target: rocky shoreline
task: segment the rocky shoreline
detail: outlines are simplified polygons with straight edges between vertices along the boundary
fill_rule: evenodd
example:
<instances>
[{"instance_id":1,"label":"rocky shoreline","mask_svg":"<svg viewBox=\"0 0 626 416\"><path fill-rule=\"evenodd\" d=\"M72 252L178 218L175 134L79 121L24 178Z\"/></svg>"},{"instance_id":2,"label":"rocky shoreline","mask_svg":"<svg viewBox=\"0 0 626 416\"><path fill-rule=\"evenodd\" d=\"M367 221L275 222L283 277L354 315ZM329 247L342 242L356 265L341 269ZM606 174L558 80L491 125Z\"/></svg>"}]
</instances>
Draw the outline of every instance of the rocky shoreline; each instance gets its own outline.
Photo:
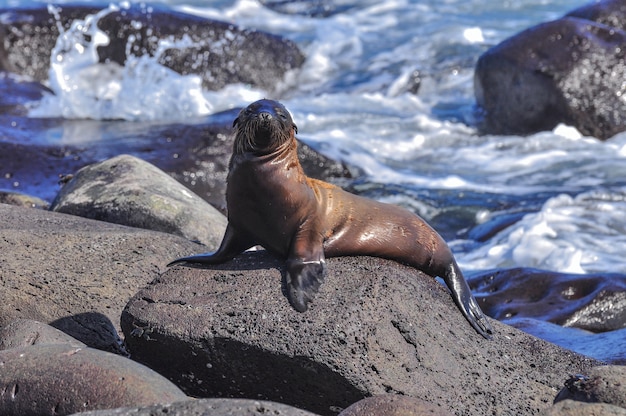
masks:
<instances>
[{"instance_id":1,"label":"rocky shoreline","mask_svg":"<svg viewBox=\"0 0 626 416\"><path fill-rule=\"evenodd\" d=\"M214 249L168 233L129 227L44 210L0 204L0 229L3 303L0 307L0 324L4 330L25 322L30 324L0 334L1 385L0 414L61 414L100 409L96 414L153 414L154 409L168 409L169 414L196 414L230 404L239 410L227 414L258 414L246 407L272 409L279 414L372 414L371 406L402 406L432 414L575 414L566 409L623 412L625 393L619 383L625 376L625 367L610 366L561 348L494 320L494 340L480 338L461 316L443 285L415 270L390 261L370 257L329 259L329 277L309 311L301 315L291 308L281 290L282 261L262 251L249 252L224 265L209 268L165 267L175 257ZM120 156L99 166L118 165L98 188L93 181L82 184L90 188L93 214L109 209L129 218L139 200L147 206L155 200L150 193L125 192L128 172L148 190L163 180L152 165L129 156ZM132 388L145 388L128 401L127 386L110 382L112 354L122 370L140 373ZM169 190L163 192L151 215L171 216L173 202L164 205L165 194L180 195L188 191L174 180ZM186 197L176 203L181 212L196 212L206 201ZM71 185L55 204L85 195L84 189ZM47 340L44 323L74 337ZM95 384L108 386L113 393L96 395L88 387ZM217 237L222 233L224 219L218 216L211 228ZM42 406L31 413L22 411L33 402ZM87 355L90 366L71 363ZM169 397L156 388L167 381ZM575 384L570 377L576 374L588 375ZM208 218L195 218L205 230ZM611 394L591 393L601 386ZM350 407L367 398L378 401ZM19 386L19 394L7 394L13 386ZM571 399L552 404L557 396ZM388 401L397 395L406 401ZM24 363L24 355L35 357ZM255 405L240 400L251 399Z\"/></svg>"},{"instance_id":2,"label":"rocky shoreline","mask_svg":"<svg viewBox=\"0 0 626 416\"><path fill-rule=\"evenodd\" d=\"M626 367L611 365L561 348L493 319L494 340L480 338L461 316L443 285L418 271L387 260L367 257L329 259L329 276L309 311L301 314L290 308L281 286L283 262L261 250L245 254L224 265L209 268L165 267L174 258L217 248L226 222L221 210L231 140L228 135L233 111L184 125L101 125L96 121L40 120L37 129L90 127L101 140L88 137L66 146L23 145L21 133L35 130L23 104L43 94L43 85L16 83L0 102L16 143L0 142L3 189L51 189L61 171L65 185L48 210L23 207L47 207L46 201L10 193L1 196L0 229L0 415L199 415L203 414L238 415L473 415L622 415L626 414ZM207 88L242 81L243 68L259 66L260 56L278 66L244 76L243 81L273 89L280 87L285 74L301 65L303 57L293 44L270 35L213 22L209 25L224 36L233 33L254 52L259 41L264 47L252 66L244 58L234 71L226 71L217 79L202 78ZM23 59L25 51L47 57L57 36L55 21L46 13L33 15L22 11L3 23L5 42L13 46L0 61L0 68L41 79L50 62ZM500 120L496 108L516 113L498 102L501 90L508 104L511 85L491 82L496 78L506 81L529 68L515 66L500 78L489 70L502 68L503 50L516 42L508 42L482 58L496 64L478 68L482 97L477 97L489 116ZM307 171L325 179L350 177L350 170L339 162L329 161L305 146L300 151ZM109 29L125 38L133 20L157 24L169 36L168 14L131 11L116 20L113 14L106 21ZM185 50L173 61L173 68L186 74L197 57L215 49ZM497 285L513 275L508 271L497 280L492 273L475 283L499 293L492 301L512 297ZM591 27L605 33L605 23L569 19L555 24ZM604 122L601 136L609 136L622 128L621 117ZM84 16L89 10L68 8L61 17L66 29L73 16ZM102 129L122 130L115 145L108 143ZM615 42L622 57L623 30L612 25ZM107 54L121 65L120 43ZM569 70L549 78L572 83ZM239 55L236 47L223 50L225 61ZM137 49L150 50L153 46L144 35ZM611 12L618 2L604 1L600 10ZM544 82L547 71L539 74L531 68L532 78ZM615 316L615 329L623 326L623 316ZM547 124L570 120L569 113ZM28 99L14 101L19 91ZM532 83L517 93L523 96ZM613 348L624 346L612 339ZM135 155L114 156L121 151Z\"/></svg>"}]
</instances>

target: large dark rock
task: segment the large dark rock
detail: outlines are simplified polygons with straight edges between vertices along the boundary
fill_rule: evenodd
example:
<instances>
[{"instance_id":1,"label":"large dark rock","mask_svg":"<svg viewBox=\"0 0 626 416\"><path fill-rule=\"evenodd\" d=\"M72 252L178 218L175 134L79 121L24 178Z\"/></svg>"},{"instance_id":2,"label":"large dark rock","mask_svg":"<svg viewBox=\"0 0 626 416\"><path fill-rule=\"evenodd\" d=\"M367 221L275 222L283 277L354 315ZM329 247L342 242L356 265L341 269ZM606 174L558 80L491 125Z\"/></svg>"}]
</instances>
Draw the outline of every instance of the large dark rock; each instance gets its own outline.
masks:
<instances>
[{"instance_id":1,"label":"large dark rock","mask_svg":"<svg viewBox=\"0 0 626 416\"><path fill-rule=\"evenodd\" d=\"M153 416L157 415L182 416L259 416L263 415L284 416L315 416L314 414L300 409L278 403L259 400L243 399L224 399L216 398L214 399L206 399L190 400L166 404L141 407L100 410L78 413L74 416Z\"/></svg>"},{"instance_id":2,"label":"large dark rock","mask_svg":"<svg viewBox=\"0 0 626 416\"><path fill-rule=\"evenodd\" d=\"M6 416L51 415L67 415L78 411L173 402L186 399L186 395L170 382L155 372L135 362L117 355L94 349L61 344L49 344L9 349L0 352L0 362L2 366L0 373L0 414Z\"/></svg>"},{"instance_id":3,"label":"large dark rock","mask_svg":"<svg viewBox=\"0 0 626 416\"><path fill-rule=\"evenodd\" d=\"M0 122L4 122L8 136L0 139L0 188L35 196L51 202L58 192L60 179L77 171L84 166L125 153L138 157L153 164L173 177L216 208L224 211L226 180L228 165L232 152L233 138L231 132L232 124L238 113L237 109L189 121L185 124L178 123L166 124L155 122L132 122L81 120L37 119L15 116L0 116ZM332 182L342 181L360 173L357 169L350 168L340 161L331 160L300 142L298 152L304 170L310 176ZM53 138L63 137L62 144Z\"/></svg>"},{"instance_id":4,"label":"large dark rock","mask_svg":"<svg viewBox=\"0 0 626 416\"><path fill-rule=\"evenodd\" d=\"M49 208L54 211L135 227L165 232L181 236L193 241L197 241L215 250L219 247L227 222L225 216L212 206L161 170L138 158L128 155L122 155L82 168L61 190Z\"/></svg>"},{"instance_id":5,"label":"large dark rock","mask_svg":"<svg viewBox=\"0 0 626 416\"><path fill-rule=\"evenodd\" d=\"M564 326L578 328L594 332L604 332L626 328L626 276L607 273L571 274L528 268L514 268L485 271L472 274L470 279L485 312L490 316L501 321L516 318L538 318Z\"/></svg>"},{"instance_id":6,"label":"large dark rock","mask_svg":"<svg viewBox=\"0 0 626 416\"><path fill-rule=\"evenodd\" d=\"M606 139L626 129L626 102L622 97L626 92L623 81L626 76L626 33L620 28L605 25L616 20L623 22L626 18L623 7L616 2L599 2L566 17L530 28L506 40L484 53L477 62L475 76L475 92L478 105L484 110L484 132L492 134L528 134L553 128L561 122L576 127L581 133L602 139ZM573 16L597 18L598 22Z\"/></svg>"},{"instance_id":7,"label":"large dark rock","mask_svg":"<svg viewBox=\"0 0 626 416\"><path fill-rule=\"evenodd\" d=\"M253 30L243 30L231 24L160 8L156 6L132 5L131 7L113 11L100 18L98 26L109 38L109 45L97 47L101 62L113 62L123 65L127 59L126 50L137 56L148 54L154 56L161 40L181 40L184 36L189 39L188 46L169 49L160 57L159 62L181 74L196 74L202 77L204 88L217 90L228 84L239 83L248 84L271 91L281 82L288 71L299 68L304 63L304 57L295 44L279 36ZM51 53L59 33L57 23L68 31L73 21L98 12L100 8L89 6L64 6L58 6L59 23L47 7L1 10L0 39L3 47L0 51L0 69L30 76L39 81L47 79Z\"/></svg>"},{"instance_id":8,"label":"large dark rock","mask_svg":"<svg viewBox=\"0 0 626 416\"><path fill-rule=\"evenodd\" d=\"M495 337L491 342L478 335L461 315L443 285L414 269L378 258L334 258L328 260L329 274L307 313L299 313L292 309L281 290L281 261L261 251L241 255L229 263L209 268L175 267L134 296L122 314L122 327L133 358L150 366L176 383L189 395L204 397L244 397L277 401L325 415L335 414L366 396L388 393L402 394L424 399L452 413L480 415L514 415L535 413L549 406L568 375L587 371L596 361L578 355L494 321Z\"/></svg>"},{"instance_id":9,"label":"large dark rock","mask_svg":"<svg viewBox=\"0 0 626 416\"><path fill-rule=\"evenodd\" d=\"M150 281L159 276L169 259L197 250L198 245L173 235L137 229L46 211L0 204L0 327L9 324L17 319L31 319L47 323L92 347L120 353L119 320L122 310L130 298Z\"/></svg>"}]
</instances>

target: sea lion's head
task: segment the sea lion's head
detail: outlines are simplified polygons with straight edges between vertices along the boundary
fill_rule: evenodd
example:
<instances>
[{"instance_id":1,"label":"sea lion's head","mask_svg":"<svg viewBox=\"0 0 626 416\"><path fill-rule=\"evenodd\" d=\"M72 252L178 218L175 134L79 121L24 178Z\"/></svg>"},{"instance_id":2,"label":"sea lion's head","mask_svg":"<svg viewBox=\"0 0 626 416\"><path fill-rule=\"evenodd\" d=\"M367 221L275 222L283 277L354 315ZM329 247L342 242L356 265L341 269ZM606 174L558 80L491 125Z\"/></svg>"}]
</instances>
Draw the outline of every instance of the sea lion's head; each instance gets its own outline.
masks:
<instances>
[{"instance_id":1,"label":"sea lion's head","mask_svg":"<svg viewBox=\"0 0 626 416\"><path fill-rule=\"evenodd\" d=\"M241 110L238 116L233 123L235 130L235 136L234 151L239 154L250 152L261 154L271 153L283 144L294 138L294 134L297 133L297 128L290 114L282 104L274 100L262 99L251 104Z\"/></svg>"}]
</instances>

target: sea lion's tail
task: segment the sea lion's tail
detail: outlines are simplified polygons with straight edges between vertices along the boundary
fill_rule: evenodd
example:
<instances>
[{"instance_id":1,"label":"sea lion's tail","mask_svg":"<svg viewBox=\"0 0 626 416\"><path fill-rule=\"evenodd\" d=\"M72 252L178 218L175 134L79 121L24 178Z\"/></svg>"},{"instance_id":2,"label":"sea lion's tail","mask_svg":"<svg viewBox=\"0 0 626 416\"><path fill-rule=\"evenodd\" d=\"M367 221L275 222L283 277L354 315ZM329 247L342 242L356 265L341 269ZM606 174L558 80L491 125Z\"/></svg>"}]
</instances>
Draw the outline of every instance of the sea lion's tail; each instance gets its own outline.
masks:
<instances>
[{"instance_id":1,"label":"sea lion's tail","mask_svg":"<svg viewBox=\"0 0 626 416\"><path fill-rule=\"evenodd\" d=\"M492 328L473 295L455 260L452 260L443 276L445 282L452 294L453 299L463 314L475 330L486 339L491 339L493 332Z\"/></svg>"}]
</instances>

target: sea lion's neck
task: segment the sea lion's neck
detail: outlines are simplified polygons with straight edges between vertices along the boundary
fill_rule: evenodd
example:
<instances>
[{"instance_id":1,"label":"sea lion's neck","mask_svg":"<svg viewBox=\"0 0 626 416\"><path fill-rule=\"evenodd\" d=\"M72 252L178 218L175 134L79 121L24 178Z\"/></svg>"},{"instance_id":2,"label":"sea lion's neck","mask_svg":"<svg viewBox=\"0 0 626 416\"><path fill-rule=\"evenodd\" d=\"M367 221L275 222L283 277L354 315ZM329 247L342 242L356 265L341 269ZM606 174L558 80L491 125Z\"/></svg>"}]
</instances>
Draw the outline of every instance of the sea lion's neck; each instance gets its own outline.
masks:
<instances>
[{"instance_id":1,"label":"sea lion's neck","mask_svg":"<svg viewBox=\"0 0 626 416\"><path fill-rule=\"evenodd\" d=\"M273 165L284 164L292 168L294 164L300 166L299 160L297 154L297 143L294 137L269 152L249 151L241 153L237 153L233 154L233 158L238 158L243 161L262 164L269 163Z\"/></svg>"}]
</instances>

